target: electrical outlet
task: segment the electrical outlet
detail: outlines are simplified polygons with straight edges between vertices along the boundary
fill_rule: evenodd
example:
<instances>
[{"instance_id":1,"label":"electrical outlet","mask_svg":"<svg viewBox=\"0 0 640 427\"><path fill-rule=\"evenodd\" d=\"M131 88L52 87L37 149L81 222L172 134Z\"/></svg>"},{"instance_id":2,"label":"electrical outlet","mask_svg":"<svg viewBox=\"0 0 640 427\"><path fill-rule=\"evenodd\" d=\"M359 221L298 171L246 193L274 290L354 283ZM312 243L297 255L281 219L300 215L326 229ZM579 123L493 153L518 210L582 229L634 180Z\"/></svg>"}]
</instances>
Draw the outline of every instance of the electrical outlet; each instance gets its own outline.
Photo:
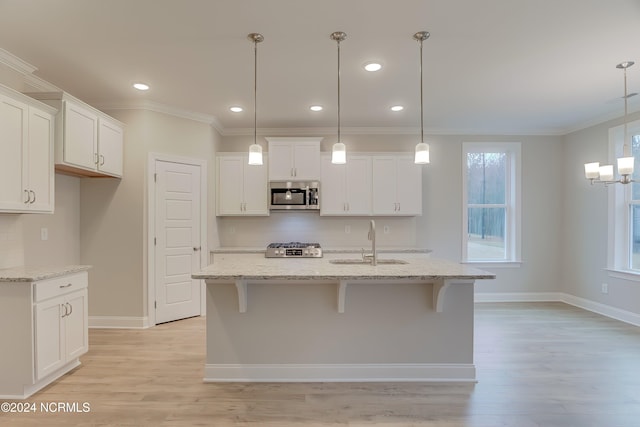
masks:
<instances>
[{"instance_id":1,"label":"electrical outlet","mask_svg":"<svg viewBox=\"0 0 640 427\"><path fill-rule=\"evenodd\" d=\"M389 234L390 230L390 227L387 225L386 224L383 228L383 233L385 234Z\"/></svg>"},{"instance_id":2,"label":"electrical outlet","mask_svg":"<svg viewBox=\"0 0 640 427\"><path fill-rule=\"evenodd\" d=\"M345 232L346 234L350 234L351 233L351 229L350 225L345 225Z\"/></svg>"},{"instance_id":3,"label":"electrical outlet","mask_svg":"<svg viewBox=\"0 0 640 427\"><path fill-rule=\"evenodd\" d=\"M48 228L43 227L42 229L41 227L41 240L43 241L47 241L48 239Z\"/></svg>"},{"instance_id":4,"label":"electrical outlet","mask_svg":"<svg viewBox=\"0 0 640 427\"><path fill-rule=\"evenodd\" d=\"M608 294L608 284L606 283L602 283L601 288L601 292L604 294Z\"/></svg>"}]
</instances>

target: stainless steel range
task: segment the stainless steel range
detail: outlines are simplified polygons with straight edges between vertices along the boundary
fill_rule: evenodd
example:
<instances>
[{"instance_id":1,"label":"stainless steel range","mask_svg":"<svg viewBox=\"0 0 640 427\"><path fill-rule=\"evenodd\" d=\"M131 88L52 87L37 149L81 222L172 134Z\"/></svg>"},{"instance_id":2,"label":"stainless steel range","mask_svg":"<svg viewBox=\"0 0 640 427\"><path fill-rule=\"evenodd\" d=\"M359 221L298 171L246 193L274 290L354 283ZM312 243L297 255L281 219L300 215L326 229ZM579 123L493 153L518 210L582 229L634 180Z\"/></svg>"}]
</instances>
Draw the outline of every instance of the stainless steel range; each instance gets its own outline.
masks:
<instances>
[{"instance_id":1,"label":"stainless steel range","mask_svg":"<svg viewBox=\"0 0 640 427\"><path fill-rule=\"evenodd\" d=\"M292 257L293 258L317 258L322 257L322 249L318 243L288 242L290 243L272 243L268 245L265 253L265 257L270 258Z\"/></svg>"}]
</instances>

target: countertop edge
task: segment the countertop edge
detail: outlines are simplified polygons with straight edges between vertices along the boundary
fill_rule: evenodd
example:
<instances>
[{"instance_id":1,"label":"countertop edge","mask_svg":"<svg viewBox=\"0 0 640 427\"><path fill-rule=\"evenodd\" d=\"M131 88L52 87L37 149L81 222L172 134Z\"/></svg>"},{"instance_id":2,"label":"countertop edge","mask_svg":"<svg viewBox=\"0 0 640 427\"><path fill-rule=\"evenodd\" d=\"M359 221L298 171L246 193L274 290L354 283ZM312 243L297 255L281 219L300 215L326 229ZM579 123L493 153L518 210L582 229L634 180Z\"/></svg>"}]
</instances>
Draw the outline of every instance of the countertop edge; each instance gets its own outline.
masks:
<instances>
[{"instance_id":1,"label":"countertop edge","mask_svg":"<svg viewBox=\"0 0 640 427\"><path fill-rule=\"evenodd\" d=\"M54 278L66 275L89 270L93 267L90 265L68 265L66 266L52 266L30 267L17 267L2 269L0 269L0 282L32 282Z\"/></svg>"},{"instance_id":2,"label":"countertop edge","mask_svg":"<svg viewBox=\"0 0 640 427\"><path fill-rule=\"evenodd\" d=\"M210 250L210 254L233 254L256 253L265 253L265 248L218 248ZM424 248L400 247L396 248L393 247L389 248L377 248L377 253L422 253L426 254L434 252L433 250ZM323 253L329 254L334 253L356 253L360 254L363 249L359 247L357 248L322 248Z\"/></svg>"}]
</instances>

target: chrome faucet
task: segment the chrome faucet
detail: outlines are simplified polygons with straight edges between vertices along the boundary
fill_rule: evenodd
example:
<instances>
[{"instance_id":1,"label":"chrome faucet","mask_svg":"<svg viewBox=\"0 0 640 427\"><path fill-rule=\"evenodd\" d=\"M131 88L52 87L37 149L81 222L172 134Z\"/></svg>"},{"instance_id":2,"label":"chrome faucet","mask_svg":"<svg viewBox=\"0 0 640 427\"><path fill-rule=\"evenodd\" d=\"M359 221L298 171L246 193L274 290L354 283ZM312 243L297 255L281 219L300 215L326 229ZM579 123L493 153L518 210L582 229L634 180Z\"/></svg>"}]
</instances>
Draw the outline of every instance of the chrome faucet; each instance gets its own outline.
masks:
<instances>
[{"instance_id":1,"label":"chrome faucet","mask_svg":"<svg viewBox=\"0 0 640 427\"><path fill-rule=\"evenodd\" d=\"M376 266L377 264L376 238L376 234L375 221L372 219L370 223L368 235L368 240L372 241L372 250L370 254L365 254L363 248L363 261L370 259L371 265Z\"/></svg>"}]
</instances>

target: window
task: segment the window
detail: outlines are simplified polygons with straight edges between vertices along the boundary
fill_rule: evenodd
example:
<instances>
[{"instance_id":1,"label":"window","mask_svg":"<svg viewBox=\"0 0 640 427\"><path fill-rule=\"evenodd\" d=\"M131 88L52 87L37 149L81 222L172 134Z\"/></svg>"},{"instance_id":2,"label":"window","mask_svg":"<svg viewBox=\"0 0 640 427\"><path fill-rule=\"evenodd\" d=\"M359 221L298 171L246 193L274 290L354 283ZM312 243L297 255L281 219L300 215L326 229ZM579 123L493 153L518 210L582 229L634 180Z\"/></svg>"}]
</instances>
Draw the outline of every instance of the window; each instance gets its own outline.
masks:
<instances>
[{"instance_id":1,"label":"window","mask_svg":"<svg viewBox=\"0 0 640 427\"><path fill-rule=\"evenodd\" d=\"M628 185L609 185L609 204L610 208L609 217L609 230L614 230L609 239L609 259L608 264L610 270L628 272L636 275L640 274L640 121L628 122L628 131L632 152L635 160L633 180L638 182L633 182ZM624 125L609 129L609 152L611 158L621 157L624 138Z\"/></svg>"},{"instance_id":2,"label":"window","mask_svg":"<svg viewBox=\"0 0 640 427\"><path fill-rule=\"evenodd\" d=\"M465 207L463 215L463 261L472 262L520 262L520 186L519 181L520 159L520 143L463 143L463 206Z\"/></svg>"}]
</instances>

